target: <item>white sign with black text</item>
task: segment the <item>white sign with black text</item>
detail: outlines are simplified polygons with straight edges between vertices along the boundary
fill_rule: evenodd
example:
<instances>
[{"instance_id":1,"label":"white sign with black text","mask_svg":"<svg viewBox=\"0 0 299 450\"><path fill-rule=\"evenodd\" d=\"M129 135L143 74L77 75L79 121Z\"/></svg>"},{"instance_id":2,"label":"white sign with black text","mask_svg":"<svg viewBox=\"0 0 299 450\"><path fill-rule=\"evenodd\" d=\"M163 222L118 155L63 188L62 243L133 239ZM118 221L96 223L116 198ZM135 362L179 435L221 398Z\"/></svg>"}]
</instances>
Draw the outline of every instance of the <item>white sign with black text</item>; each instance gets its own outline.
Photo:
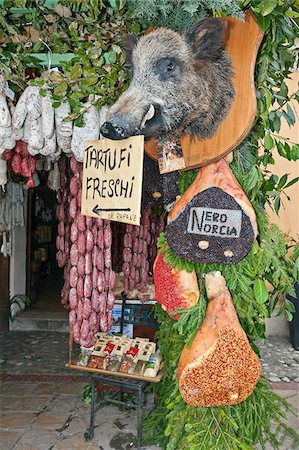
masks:
<instances>
[{"instance_id":1,"label":"white sign with black text","mask_svg":"<svg viewBox=\"0 0 299 450\"><path fill-rule=\"evenodd\" d=\"M221 209L217 209L206 207L192 207L190 210L187 232L193 234L198 234L210 236L215 236L225 238L239 238L241 230L242 220L242 214L241 210Z\"/></svg>"},{"instance_id":2,"label":"white sign with black text","mask_svg":"<svg viewBox=\"0 0 299 450\"><path fill-rule=\"evenodd\" d=\"M140 218L142 187L143 167L144 145L144 136L140 135L124 140L116 141L105 139L94 141L86 141L85 146L83 168L82 195L82 204L81 213L87 216L98 217L109 220L127 223L136 225L140 225Z\"/></svg>"}]
</instances>

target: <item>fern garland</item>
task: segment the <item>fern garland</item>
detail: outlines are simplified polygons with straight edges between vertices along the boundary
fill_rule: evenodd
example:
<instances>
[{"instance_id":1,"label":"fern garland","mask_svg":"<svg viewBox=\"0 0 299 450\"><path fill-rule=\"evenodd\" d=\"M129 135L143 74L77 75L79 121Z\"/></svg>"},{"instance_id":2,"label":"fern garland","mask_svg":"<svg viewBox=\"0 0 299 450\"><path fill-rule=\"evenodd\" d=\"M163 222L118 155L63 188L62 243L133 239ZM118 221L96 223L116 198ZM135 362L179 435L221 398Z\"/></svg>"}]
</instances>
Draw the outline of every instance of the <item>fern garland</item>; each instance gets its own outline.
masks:
<instances>
[{"instance_id":1,"label":"fern garland","mask_svg":"<svg viewBox=\"0 0 299 450\"><path fill-rule=\"evenodd\" d=\"M163 449L170 450L203 450L251 449L258 444L264 449L269 442L273 449L279 449L286 438L293 443L291 448L297 448L299 441L299 436L285 424L286 414L292 410L286 401L272 391L265 380L261 378L251 396L245 401L237 405L211 408L193 407L186 405L182 399L178 389L177 378L177 367L181 352L186 342L190 341L190 336L196 332L203 318L202 312L205 306L205 302L202 298L198 305L191 310L183 312L179 321L175 322L157 305L156 314L161 325L158 334L159 346L164 358L164 376L161 382L154 388L157 394L158 402L156 408L146 419L144 425L144 441L159 444Z\"/></svg>"},{"instance_id":2,"label":"fern garland","mask_svg":"<svg viewBox=\"0 0 299 450\"><path fill-rule=\"evenodd\" d=\"M226 0L146 0L128 0L129 8L139 20L142 20L155 26L165 26L170 27L176 30L181 30L189 26L193 23L211 14L218 16L232 15L242 20L244 19L244 14L240 6L238 1Z\"/></svg>"}]
</instances>

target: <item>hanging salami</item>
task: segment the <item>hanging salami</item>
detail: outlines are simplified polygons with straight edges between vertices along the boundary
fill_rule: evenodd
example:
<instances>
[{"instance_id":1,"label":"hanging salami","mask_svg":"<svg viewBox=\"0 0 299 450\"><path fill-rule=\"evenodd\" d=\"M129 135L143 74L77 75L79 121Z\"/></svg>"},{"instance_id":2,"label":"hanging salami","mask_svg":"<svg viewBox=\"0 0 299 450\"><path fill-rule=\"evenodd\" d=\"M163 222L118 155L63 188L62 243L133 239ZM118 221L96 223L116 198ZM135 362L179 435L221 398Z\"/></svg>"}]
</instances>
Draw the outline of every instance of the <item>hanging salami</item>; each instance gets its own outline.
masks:
<instances>
[{"instance_id":1,"label":"hanging salami","mask_svg":"<svg viewBox=\"0 0 299 450\"><path fill-rule=\"evenodd\" d=\"M112 268L112 234L111 225L109 221L83 216L80 211L81 193L82 164L78 163L73 156L69 161L65 158L60 158L59 165L61 176L61 190L58 195L57 217L58 221L57 252L57 259L59 267L64 267L64 284L61 295L62 302L65 306L70 308L69 319L71 332L75 342L86 347L94 345L96 332L100 329L106 333L112 326L112 311L114 304L114 289L116 282L116 276Z\"/></svg>"}]
</instances>

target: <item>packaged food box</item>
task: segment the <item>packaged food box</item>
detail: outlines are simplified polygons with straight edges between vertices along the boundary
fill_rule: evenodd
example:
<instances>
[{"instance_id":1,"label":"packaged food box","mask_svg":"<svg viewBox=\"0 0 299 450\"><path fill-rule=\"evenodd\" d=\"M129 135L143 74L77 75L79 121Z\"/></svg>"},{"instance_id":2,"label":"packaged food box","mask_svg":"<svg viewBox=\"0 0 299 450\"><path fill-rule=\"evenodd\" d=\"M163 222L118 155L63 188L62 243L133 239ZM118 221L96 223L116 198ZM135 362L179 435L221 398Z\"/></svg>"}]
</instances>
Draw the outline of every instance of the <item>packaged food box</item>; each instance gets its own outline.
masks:
<instances>
[{"instance_id":1,"label":"packaged food box","mask_svg":"<svg viewBox=\"0 0 299 450\"><path fill-rule=\"evenodd\" d=\"M81 351L77 361L76 365L86 367L88 363L92 353L93 349L93 347L89 348L84 348L86 347L81 346Z\"/></svg>"},{"instance_id":2,"label":"packaged food box","mask_svg":"<svg viewBox=\"0 0 299 450\"><path fill-rule=\"evenodd\" d=\"M134 347L131 347L126 353L123 357L119 370L119 372L124 373L128 373L129 368L130 368L133 363L134 358L138 355L139 349Z\"/></svg>"},{"instance_id":3,"label":"packaged food box","mask_svg":"<svg viewBox=\"0 0 299 450\"><path fill-rule=\"evenodd\" d=\"M120 342L115 346L114 350L113 348L113 353L110 357L109 368L109 370L117 372L119 369L122 359L123 355L127 352L129 346Z\"/></svg>"}]
</instances>

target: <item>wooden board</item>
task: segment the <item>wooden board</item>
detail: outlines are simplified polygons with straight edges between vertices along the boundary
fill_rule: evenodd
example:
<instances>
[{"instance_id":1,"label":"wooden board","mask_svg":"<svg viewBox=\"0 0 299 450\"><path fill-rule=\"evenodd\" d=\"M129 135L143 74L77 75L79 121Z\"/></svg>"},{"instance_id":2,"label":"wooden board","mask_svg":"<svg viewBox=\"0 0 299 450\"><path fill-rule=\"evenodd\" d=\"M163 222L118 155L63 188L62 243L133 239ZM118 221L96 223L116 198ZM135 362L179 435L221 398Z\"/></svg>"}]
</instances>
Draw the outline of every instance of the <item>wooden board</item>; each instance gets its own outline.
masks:
<instances>
[{"instance_id":1,"label":"wooden board","mask_svg":"<svg viewBox=\"0 0 299 450\"><path fill-rule=\"evenodd\" d=\"M244 139L252 127L256 113L256 97L254 81L254 71L256 58L259 47L263 37L263 33L259 27L252 13L247 10L246 17L244 22L232 17L225 17L223 20L227 23L226 32L225 46L229 53L232 60L234 74L235 74L233 81L236 92L236 97L225 119L219 127L215 135L211 138L206 139L192 138L186 134L181 137L181 143L186 166L185 170L198 167L209 164L224 156L236 148ZM155 141L148 141L145 146L146 153L154 159L157 159L156 149L156 145Z\"/></svg>"},{"instance_id":2,"label":"wooden board","mask_svg":"<svg viewBox=\"0 0 299 450\"><path fill-rule=\"evenodd\" d=\"M137 380L141 381L157 383L161 381L163 375L161 372L155 377L147 377L130 374L123 373L106 370L96 369L87 367L79 366L70 363L66 363L65 366L69 368L74 370L92 373L97 373L109 376L113 376L121 378L125 378Z\"/></svg>"}]
</instances>

